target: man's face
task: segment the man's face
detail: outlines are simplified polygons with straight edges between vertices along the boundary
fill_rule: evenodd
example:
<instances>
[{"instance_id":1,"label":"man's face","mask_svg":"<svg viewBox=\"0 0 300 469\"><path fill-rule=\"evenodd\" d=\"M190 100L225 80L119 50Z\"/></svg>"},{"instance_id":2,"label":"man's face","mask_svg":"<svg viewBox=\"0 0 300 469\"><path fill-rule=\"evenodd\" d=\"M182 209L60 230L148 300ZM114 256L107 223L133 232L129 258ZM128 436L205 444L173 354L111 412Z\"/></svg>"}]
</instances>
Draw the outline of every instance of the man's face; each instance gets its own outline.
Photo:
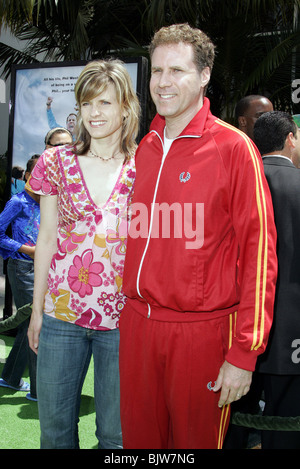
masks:
<instances>
[{"instance_id":1,"label":"man's face","mask_svg":"<svg viewBox=\"0 0 300 469\"><path fill-rule=\"evenodd\" d=\"M159 46L153 51L150 85L150 92L158 113L165 117L167 125L179 124L182 129L187 125L203 105L203 89L207 84L210 77L210 73L207 67L200 73L195 65L193 47L189 44L179 43L177 44L168 44Z\"/></svg>"},{"instance_id":2,"label":"man's face","mask_svg":"<svg viewBox=\"0 0 300 469\"><path fill-rule=\"evenodd\" d=\"M260 116L265 113L273 111L273 106L269 99L263 97L255 100L251 102L249 107L244 116L239 117L239 128L245 132L251 139L254 139L253 130L255 123Z\"/></svg>"},{"instance_id":3,"label":"man's face","mask_svg":"<svg viewBox=\"0 0 300 469\"><path fill-rule=\"evenodd\" d=\"M67 128L73 135L73 133L75 129L77 119L75 114L70 114L67 118Z\"/></svg>"},{"instance_id":4,"label":"man's face","mask_svg":"<svg viewBox=\"0 0 300 469\"><path fill-rule=\"evenodd\" d=\"M297 168L300 168L300 128L298 128L297 131L297 133L294 139L294 144L295 146L293 150L292 151L292 160L294 164Z\"/></svg>"}]
</instances>

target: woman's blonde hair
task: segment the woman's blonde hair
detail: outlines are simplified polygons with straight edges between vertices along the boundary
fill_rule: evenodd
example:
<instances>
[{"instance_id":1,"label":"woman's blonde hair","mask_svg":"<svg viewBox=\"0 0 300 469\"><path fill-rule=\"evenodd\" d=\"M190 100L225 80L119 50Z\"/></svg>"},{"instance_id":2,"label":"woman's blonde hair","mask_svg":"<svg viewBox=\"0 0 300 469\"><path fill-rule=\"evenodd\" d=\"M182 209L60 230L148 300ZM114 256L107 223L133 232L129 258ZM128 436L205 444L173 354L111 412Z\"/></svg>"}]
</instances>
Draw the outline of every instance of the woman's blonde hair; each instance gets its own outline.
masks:
<instances>
[{"instance_id":1,"label":"woman's blonde hair","mask_svg":"<svg viewBox=\"0 0 300 469\"><path fill-rule=\"evenodd\" d=\"M81 72L75 86L75 98L79 109L77 117L77 127L76 131L77 139L75 143L75 152L80 155L86 153L90 147L91 138L84 126L80 111L80 106L82 102L88 101L94 98L103 92L109 84L114 84L118 102L121 107L121 113L127 116L123 119L122 126L120 150L125 153L125 160L129 159L136 149L136 140L139 126L140 106L139 101L134 90L130 76L125 66L120 60L98 60L88 63Z\"/></svg>"}]
</instances>

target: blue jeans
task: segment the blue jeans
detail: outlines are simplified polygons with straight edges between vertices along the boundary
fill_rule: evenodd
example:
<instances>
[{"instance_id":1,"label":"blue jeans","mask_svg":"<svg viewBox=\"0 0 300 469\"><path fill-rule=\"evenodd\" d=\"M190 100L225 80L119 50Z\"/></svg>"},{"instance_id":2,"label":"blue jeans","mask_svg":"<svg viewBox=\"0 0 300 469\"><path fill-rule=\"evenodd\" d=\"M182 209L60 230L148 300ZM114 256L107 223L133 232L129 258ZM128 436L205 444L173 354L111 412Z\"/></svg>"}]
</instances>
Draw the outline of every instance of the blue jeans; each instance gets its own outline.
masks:
<instances>
[{"instance_id":1,"label":"blue jeans","mask_svg":"<svg viewBox=\"0 0 300 469\"><path fill-rule=\"evenodd\" d=\"M119 330L105 331L95 331L44 315L38 350L37 379L37 387L39 414L41 431L41 449L79 449L78 427L81 393L85 377L93 354L94 364L94 394L96 414L96 435L100 448L111 449L122 449L122 439L120 417L119 362Z\"/></svg>"},{"instance_id":2,"label":"blue jeans","mask_svg":"<svg viewBox=\"0 0 300 469\"><path fill-rule=\"evenodd\" d=\"M36 355L29 347L27 333L30 318L19 325L17 329L17 334L15 338L13 346L4 366L2 374L2 378L12 386L18 387L27 364L29 369L30 385L30 390L32 397L36 397ZM27 304L32 303L33 296L34 274L34 268L33 261L29 261L21 259L12 259L10 258L7 265L7 273L12 292L13 298L17 309Z\"/></svg>"}]
</instances>

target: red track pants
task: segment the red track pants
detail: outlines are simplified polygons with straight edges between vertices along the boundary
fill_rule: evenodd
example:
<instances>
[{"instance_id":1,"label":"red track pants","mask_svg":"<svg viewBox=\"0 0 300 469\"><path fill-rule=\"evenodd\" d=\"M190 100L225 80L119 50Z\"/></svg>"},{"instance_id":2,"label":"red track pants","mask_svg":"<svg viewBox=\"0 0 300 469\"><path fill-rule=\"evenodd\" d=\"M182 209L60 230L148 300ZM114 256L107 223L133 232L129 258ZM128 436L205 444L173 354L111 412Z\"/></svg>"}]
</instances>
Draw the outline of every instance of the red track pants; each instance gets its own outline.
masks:
<instances>
[{"instance_id":1,"label":"red track pants","mask_svg":"<svg viewBox=\"0 0 300 469\"><path fill-rule=\"evenodd\" d=\"M124 449L212 449L221 448L228 425L230 413L229 406L218 407L219 394L210 389L216 380L231 340L231 323L232 315L211 320L195 322L170 322L148 319L136 311L139 302L129 300L122 313L120 324L120 375L121 397L121 417Z\"/></svg>"}]
</instances>

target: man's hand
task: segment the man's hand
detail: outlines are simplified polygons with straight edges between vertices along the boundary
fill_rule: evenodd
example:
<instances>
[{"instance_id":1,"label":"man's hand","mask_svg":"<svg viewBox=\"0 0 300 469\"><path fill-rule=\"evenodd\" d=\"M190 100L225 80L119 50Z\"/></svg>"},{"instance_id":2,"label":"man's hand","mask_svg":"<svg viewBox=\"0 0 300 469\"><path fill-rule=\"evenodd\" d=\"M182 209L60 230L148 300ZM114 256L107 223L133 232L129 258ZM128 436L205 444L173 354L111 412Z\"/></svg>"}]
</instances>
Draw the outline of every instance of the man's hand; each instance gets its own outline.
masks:
<instances>
[{"instance_id":1,"label":"man's hand","mask_svg":"<svg viewBox=\"0 0 300 469\"><path fill-rule=\"evenodd\" d=\"M239 399L243 396L247 394L250 388L251 383L252 379L252 372L237 367L225 361L220 369L218 377L213 388L214 392L221 390L220 398L218 404L219 407L229 404Z\"/></svg>"}]
</instances>

